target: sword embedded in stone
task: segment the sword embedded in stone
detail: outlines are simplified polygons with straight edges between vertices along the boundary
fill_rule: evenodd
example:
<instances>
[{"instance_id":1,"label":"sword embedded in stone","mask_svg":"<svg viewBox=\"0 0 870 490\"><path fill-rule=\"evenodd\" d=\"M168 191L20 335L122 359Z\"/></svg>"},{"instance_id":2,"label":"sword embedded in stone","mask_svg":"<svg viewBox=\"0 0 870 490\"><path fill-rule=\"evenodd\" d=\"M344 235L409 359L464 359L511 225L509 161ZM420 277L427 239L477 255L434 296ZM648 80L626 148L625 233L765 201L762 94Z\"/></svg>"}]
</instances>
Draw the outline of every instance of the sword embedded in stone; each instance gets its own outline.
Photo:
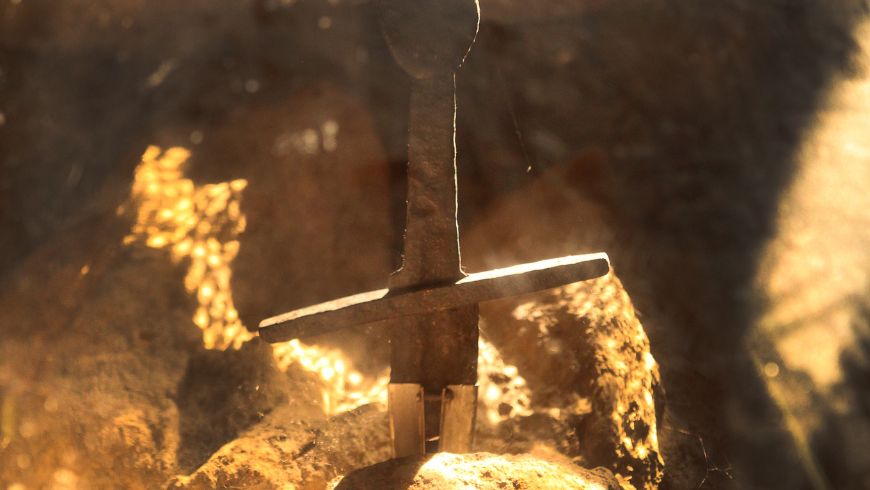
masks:
<instances>
[{"instance_id":1,"label":"sword embedded in stone","mask_svg":"<svg viewBox=\"0 0 870 490\"><path fill-rule=\"evenodd\" d=\"M547 289L602 276L610 270L606 253L569 256L467 275L462 271L458 230L455 131L455 74L475 40L480 16L477 0L380 0L382 31L396 61L412 78L410 114L407 209L402 267L389 278L388 288L355 295L296 310L260 322L259 336L270 343L318 335L351 326L396 318L391 331L391 377L388 396L393 457L399 457L436 451L467 452L472 449L477 399L478 312L479 302Z\"/></svg>"}]
</instances>

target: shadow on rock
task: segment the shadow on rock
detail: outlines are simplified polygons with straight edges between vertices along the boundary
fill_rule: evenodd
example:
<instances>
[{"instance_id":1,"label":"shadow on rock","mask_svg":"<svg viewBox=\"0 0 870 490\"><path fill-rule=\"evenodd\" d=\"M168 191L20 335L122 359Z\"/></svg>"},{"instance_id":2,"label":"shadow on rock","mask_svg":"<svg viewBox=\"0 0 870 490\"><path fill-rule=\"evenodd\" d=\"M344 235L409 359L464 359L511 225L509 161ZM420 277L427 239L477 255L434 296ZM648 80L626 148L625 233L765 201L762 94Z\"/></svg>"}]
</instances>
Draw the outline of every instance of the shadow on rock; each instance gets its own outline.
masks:
<instances>
[{"instance_id":1,"label":"shadow on rock","mask_svg":"<svg viewBox=\"0 0 870 490\"><path fill-rule=\"evenodd\" d=\"M179 386L177 396L180 442L177 452L178 466L185 474L195 470L223 445L260 420L278 405L288 400L288 384L285 376L275 369L270 346L254 339L238 351L202 351L191 356L185 375Z\"/></svg>"}]
</instances>

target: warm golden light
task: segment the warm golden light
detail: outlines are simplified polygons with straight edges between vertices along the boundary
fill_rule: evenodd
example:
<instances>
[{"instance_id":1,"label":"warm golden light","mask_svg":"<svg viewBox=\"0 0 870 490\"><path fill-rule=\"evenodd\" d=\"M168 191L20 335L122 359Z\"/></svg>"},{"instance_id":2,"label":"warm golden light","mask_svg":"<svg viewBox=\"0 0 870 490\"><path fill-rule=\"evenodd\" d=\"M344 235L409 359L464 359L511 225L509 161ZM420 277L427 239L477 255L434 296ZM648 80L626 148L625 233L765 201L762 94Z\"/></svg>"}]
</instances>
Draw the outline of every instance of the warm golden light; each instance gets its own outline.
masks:
<instances>
[{"instance_id":1,"label":"warm golden light","mask_svg":"<svg viewBox=\"0 0 870 490\"><path fill-rule=\"evenodd\" d=\"M209 349L238 348L254 336L241 322L234 303L231 285L232 263L240 249L239 234L245 230L246 218L241 209L241 198L248 181L242 179L198 186L183 175L190 153L186 148L174 147L164 151L155 146L149 146L135 171L130 205L136 214L136 220L130 232L124 239L125 244L143 243L150 248L168 250L172 262L188 265L184 281L185 290L197 300L198 305L192 315L192 322L202 331L203 345ZM296 340L272 346L277 367L283 371L294 364L318 376L322 384L323 408L326 415L333 415L372 402L385 403L388 374L384 373L374 379L368 379L351 367L344 354L338 350L306 345Z\"/></svg>"},{"instance_id":2,"label":"warm golden light","mask_svg":"<svg viewBox=\"0 0 870 490\"><path fill-rule=\"evenodd\" d=\"M478 370L479 388L479 397L485 413L485 420L493 425L508 419L519 416L527 416L532 414L530 392L525 379L519 375L516 366L506 364L495 346L481 336L479 340Z\"/></svg>"},{"instance_id":3,"label":"warm golden light","mask_svg":"<svg viewBox=\"0 0 870 490\"><path fill-rule=\"evenodd\" d=\"M232 218L226 210L237 205L247 183L244 179L196 187L190 179L184 178L184 167L190 155L187 149L176 147L163 151L151 145L143 155L140 165L136 168L132 190L132 200L136 207L136 222L123 243L144 242L147 247L158 249L169 249L171 258L175 262L189 261L184 281L185 289L197 298L199 305L191 319L203 332L203 340L206 348L238 348L253 336L241 324L235 312L230 287L231 263L240 249L237 237L245 228L245 217L239 214Z\"/></svg>"},{"instance_id":4,"label":"warm golden light","mask_svg":"<svg viewBox=\"0 0 870 490\"><path fill-rule=\"evenodd\" d=\"M241 322L234 303L231 285L232 263L240 249L239 235L245 230L246 218L241 209L242 194L247 185L246 179L198 186L183 173L191 152L184 148L174 147L164 151L155 146L149 146L135 171L130 207L137 218L130 232L124 239L125 244L143 243L149 248L167 250L172 261L187 267L184 283L185 290L198 301L190 320L202 331L203 345L209 349L237 349L254 336ZM389 376L388 370L372 379L353 369L345 354L339 350L310 345L295 340L272 346L277 366L283 371L294 365L317 375L322 384L323 408L326 415L334 415L370 403L385 403ZM516 367L505 363L497 349L484 339L479 340L479 370L481 401L488 423L495 424L513 417L532 415L529 389ZM125 213L126 206L118 210Z\"/></svg>"},{"instance_id":5,"label":"warm golden light","mask_svg":"<svg viewBox=\"0 0 870 490\"><path fill-rule=\"evenodd\" d=\"M612 437L617 441L616 456L632 463L616 474L624 488L635 488L631 482L640 468L663 464L657 436L654 391L658 373L658 365L649 350L649 341L637 317L629 296L612 272L593 281L568 285L553 293L546 299L520 304L512 312L513 317L538 330L534 333L543 339L553 334L549 331L568 314L588 325L584 341L595 348L595 363L601 374L620 386L618 393L602 394L594 407L588 399L578 399L575 406L552 407L546 411L558 418L564 409L577 413L587 413L593 409L601 411L595 417L608 417ZM654 474L649 474L651 486L658 477Z\"/></svg>"},{"instance_id":6,"label":"warm golden light","mask_svg":"<svg viewBox=\"0 0 870 490\"><path fill-rule=\"evenodd\" d=\"M424 481L429 486L440 488L480 488L482 477L497 480L499 484L493 484L491 488L541 488L562 489L605 490L605 486L573 471L571 466L523 455L500 455L481 453L466 455L447 453L438 453L428 457L416 472L415 487ZM516 485L522 481L521 487Z\"/></svg>"},{"instance_id":7,"label":"warm golden light","mask_svg":"<svg viewBox=\"0 0 870 490\"><path fill-rule=\"evenodd\" d=\"M285 370L295 363L307 371L317 374L325 385L322 391L324 412L328 415L341 413L369 403L377 403L386 404L387 390L389 379L388 371L373 379L367 378L357 371L350 368L345 355L341 351L318 346L308 346L295 339L288 342L273 345L273 352L279 369Z\"/></svg>"}]
</instances>

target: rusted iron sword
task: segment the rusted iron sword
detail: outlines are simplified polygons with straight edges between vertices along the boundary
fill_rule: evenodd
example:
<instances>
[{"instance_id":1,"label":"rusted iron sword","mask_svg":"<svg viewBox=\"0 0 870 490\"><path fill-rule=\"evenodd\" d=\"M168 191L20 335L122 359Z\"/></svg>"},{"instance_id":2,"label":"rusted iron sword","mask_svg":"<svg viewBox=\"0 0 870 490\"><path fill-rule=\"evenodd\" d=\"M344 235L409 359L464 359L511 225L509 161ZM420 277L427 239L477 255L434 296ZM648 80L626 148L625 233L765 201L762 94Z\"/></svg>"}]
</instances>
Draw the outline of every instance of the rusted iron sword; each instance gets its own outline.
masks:
<instances>
[{"instance_id":1,"label":"rusted iron sword","mask_svg":"<svg viewBox=\"0 0 870 490\"><path fill-rule=\"evenodd\" d=\"M410 119L407 208L402 267L391 276L387 289L368 292L304 308L264 320L259 327L260 337L273 343L314 336L350 326L397 318L391 333L391 382L389 388L390 427L394 458L431 451L467 452L471 450L477 397L478 302L546 289L605 275L610 267L605 253L564 257L468 275L462 271L458 230L455 131L455 74L475 40L480 16L477 0L380 0L382 31L397 63L412 77Z\"/></svg>"}]
</instances>

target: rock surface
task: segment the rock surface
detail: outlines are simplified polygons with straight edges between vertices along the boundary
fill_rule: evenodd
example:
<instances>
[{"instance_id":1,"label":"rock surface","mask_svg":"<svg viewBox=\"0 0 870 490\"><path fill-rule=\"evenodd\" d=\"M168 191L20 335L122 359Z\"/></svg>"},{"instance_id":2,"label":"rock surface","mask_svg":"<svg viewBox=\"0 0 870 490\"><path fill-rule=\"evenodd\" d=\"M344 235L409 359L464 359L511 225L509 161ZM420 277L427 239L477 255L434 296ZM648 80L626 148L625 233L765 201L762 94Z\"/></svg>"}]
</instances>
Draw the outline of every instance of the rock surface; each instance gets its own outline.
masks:
<instances>
[{"instance_id":1,"label":"rock surface","mask_svg":"<svg viewBox=\"0 0 870 490\"><path fill-rule=\"evenodd\" d=\"M488 305L483 314L486 330L507 359L512 359L528 381L533 394L533 407L552 407L551 417L568 428L562 452L585 467L604 466L639 489L657 488L662 476L664 462L659 447L655 399L660 396L658 367L649 350L649 341L635 314L628 295L614 273L586 284L575 284L531 297L511 308L500 305Z\"/></svg>"},{"instance_id":2,"label":"rock surface","mask_svg":"<svg viewBox=\"0 0 870 490\"><path fill-rule=\"evenodd\" d=\"M176 477L169 484L170 488L204 489L217 488L256 488L281 489L293 484L308 489L322 489L335 477L361 467L381 462L389 458L389 447L387 418L383 407L369 406L331 418L328 422L315 420L299 420L296 413L283 407L278 408L258 424L215 452L205 464L189 475Z\"/></svg>"},{"instance_id":3,"label":"rock surface","mask_svg":"<svg viewBox=\"0 0 870 490\"><path fill-rule=\"evenodd\" d=\"M529 455L507 455L503 456L485 453L459 454L442 453L422 459L408 458L386 462L353 472L334 484L334 490L358 490L374 488L384 489L435 490L473 489L478 490L516 489L531 490L619 490L619 485L611 473L602 469L588 470L557 462L542 460Z\"/></svg>"},{"instance_id":4,"label":"rock surface","mask_svg":"<svg viewBox=\"0 0 870 490\"><path fill-rule=\"evenodd\" d=\"M614 272L601 278L521 297L490 302L481 305L481 329L509 362L515 365L528 383L536 416L525 419L519 417L500 428L502 438L511 426L518 432L513 437L522 439L524 431L543 437L543 433L561 434L553 440L556 449L584 467L604 466L638 489L656 488L663 476L662 451L657 437L662 410L659 366L650 352L650 340L618 275L622 267L632 265L611 257ZM538 180L518 190L514 196L503 199L482 213L480 221L465 237L464 244L470 271L557 256L612 250L618 245L608 212L587 195L578 194L569 183L583 163L545 172ZM500 452L505 449L495 442L490 450Z\"/></svg>"}]
</instances>

